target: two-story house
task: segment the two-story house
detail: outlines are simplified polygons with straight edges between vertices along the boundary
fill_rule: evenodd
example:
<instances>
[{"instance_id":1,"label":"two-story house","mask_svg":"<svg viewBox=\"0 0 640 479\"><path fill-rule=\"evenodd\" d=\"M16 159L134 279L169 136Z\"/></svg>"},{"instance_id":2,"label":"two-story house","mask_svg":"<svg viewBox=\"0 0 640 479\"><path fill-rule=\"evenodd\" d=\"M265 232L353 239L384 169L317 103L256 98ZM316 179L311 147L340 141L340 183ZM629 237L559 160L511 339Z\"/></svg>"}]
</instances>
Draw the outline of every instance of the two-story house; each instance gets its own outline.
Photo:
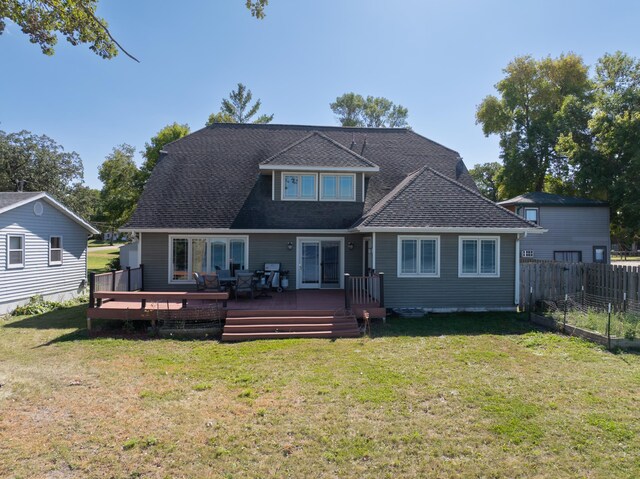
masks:
<instances>
[{"instance_id":1,"label":"two-story house","mask_svg":"<svg viewBox=\"0 0 640 479\"><path fill-rule=\"evenodd\" d=\"M434 310L513 309L518 300L519 241L527 233L539 233L542 229L481 196L458 153L407 129L381 129L280 125L213 124L165 146L164 151L147 184L132 219L123 230L138 235L141 261L144 265L146 290L187 290L194 287L192 272L207 273L233 265L237 269L260 270L267 263L280 263L289 273L290 289L343 289L345 273L362 277L377 271L385 273L386 307L418 307Z\"/></svg>"},{"instance_id":2,"label":"two-story house","mask_svg":"<svg viewBox=\"0 0 640 479\"><path fill-rule=\"evenodd\" d=\"M609 205L605 202L597 200L559 195L542 192L527 193L501 202L499 204L528 220L542 227L548 231L541 235L528 236L521 240L521 254L523 258L529 258L570 262L609 263L610 257Z\"/></svg>"}]
</instances>

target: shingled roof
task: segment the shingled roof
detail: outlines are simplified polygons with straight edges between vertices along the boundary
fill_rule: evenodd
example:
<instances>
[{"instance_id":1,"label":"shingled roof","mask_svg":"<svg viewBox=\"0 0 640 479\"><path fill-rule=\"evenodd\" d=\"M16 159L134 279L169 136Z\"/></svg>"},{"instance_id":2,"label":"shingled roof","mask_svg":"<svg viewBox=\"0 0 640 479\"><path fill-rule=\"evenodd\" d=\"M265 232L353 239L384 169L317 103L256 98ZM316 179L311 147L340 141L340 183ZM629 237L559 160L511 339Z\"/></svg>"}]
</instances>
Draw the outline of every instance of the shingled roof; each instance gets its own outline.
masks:
<instances>
[{"instance_id":1,"label":"shingled roof","mask_svg":"<svg viewBox=\"0 0 640 479\"><path fill-rule=\"evenodd\" d=\"M294 166L298 167L343 169L341 168L357 169L363 171L379 171L378 166L345 146L317 131L313 131L312 133L293 143L281 151L260 163L261 169L268 169L282 166L287 167Z\"/></svg>"},{"instance_id":2,"label":"shingled roof","mask_svg":"<svg viewBox=\"0 0 640 479\"><path fill-rule=\"evenodd\" d=\"M606 202L598 200L560 195L543 192L529 192L498 203L504 206L530 205L553 206L609 206Z\"/></svg>"},{"instance_id":3,"label":"shingled roof","mask_svg":"<svg viewBox=\"0 0 640 479\"><path fill-rule=\"evenodd\" d=\"M373 214L381 208L379 204L383 198L394 196L399 186L410 181L409 175L421 170L418 179L443 190L429 192L425 197L436 206L421 205L411 211L429 211L428 220L417 222L421 224L444 224L449 217L447 225L522 226L523 220L474 193L477 189L458 153L407 129L358 128L282 125L214 124L167 145L147 184L132 218L125 229L134 230L303 229L345 229L359 223L365 215L374 224ZM367 173L365 201L347 202L273 201L271 179L265 171L277 165L299 167L298 163L331 168L364 168L379 167L379 171ZM376 221L381 221L393 207L389 203ZM448 195L448 202L441 201L440 193ZM418 221L399 211L407 221ZM401 202L407 196L403 193L396 195ZM476 214L472 211L475 205L482 210ZM415 201L422 201L423 196L417 195Z\"/></svg>"},{"instance_id":4,"label":"shingled roof","mask_svg":"<svg viewBox=\"0 0 640 479\"><path fill-rule=\"evenodd\" d=\"M360 228L482 228L494 229L511 228L523 229L540 228L485 198L477 192L429 167L423 167L410 175L366 214L356 225Z\"/></svg>"}]
</instances>

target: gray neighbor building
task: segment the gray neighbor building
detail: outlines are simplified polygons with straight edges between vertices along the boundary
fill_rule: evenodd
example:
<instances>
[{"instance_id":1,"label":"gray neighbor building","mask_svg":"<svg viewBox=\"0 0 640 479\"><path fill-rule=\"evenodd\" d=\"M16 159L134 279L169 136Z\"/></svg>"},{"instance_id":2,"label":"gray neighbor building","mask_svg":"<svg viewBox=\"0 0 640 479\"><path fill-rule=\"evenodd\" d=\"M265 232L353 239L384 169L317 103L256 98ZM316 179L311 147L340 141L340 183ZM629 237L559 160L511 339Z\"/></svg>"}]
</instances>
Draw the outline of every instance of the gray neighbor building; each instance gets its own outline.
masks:
<instances>
[{"instance_id":1,"label":"gray neighbor building","mask_svg":"<svg viewBox=\"0 0 640 479\"><path fill-rule=\"evenodd\" d=\"M524 237L521 241L521 257L528 258L573 262L602 263L610 263L610 229L609 206L606 202L583 198L564 196L541 192L528 193L500 202L499 204L547 230L544 234Z\"/></svg>"},{"instance_id":2,"label":"gray neighbor building","mask_svg":"<svg viewBox=\"0 0 640 479\"><path fill-rule=\"evenodd\" d=\"M43 192L0 192L0 315L9 312L17 306L27 302L33 295L40 295L49 300L59 300L68 299L83 292L87 278L87 242L89 234L98 234L97 230L48 194Z\"/></svg>"},{"instance_id":3,"label":"gray neighbor building","mask_svg":"<svg viewBox=\"0 0 640 479\"><path fill-rule=\"evenodd\" d=\"M146 291L195 291L194 272L205 273L228 269L262 270L266 263L278 263L289 272L289 289L343 289L345 272L355 277L384 272L385 304L388 308L417 307L432 311L473 310L513 310L518 302L520 240L524 237L543 232L542 228L481 196L458 153L407 129L363 128L285 125L213 124L165 146L129 223L121 230L137 235Z\"/></svg>"}]
</instances>

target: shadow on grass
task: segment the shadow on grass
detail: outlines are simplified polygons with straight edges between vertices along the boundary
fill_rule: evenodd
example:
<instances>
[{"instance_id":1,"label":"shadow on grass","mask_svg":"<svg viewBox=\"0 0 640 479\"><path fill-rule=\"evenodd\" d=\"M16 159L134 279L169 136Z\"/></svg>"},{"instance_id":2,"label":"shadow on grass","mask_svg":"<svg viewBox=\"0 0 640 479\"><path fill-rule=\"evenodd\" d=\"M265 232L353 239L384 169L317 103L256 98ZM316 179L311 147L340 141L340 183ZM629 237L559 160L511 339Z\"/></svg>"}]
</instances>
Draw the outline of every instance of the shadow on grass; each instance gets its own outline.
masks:
<instances>
[{"instance_id":1,"label":"shadow on grass","mask_svg":"<svg viewBox=\"0 0 640 479\"><path fill-rule=\"evenodd\" d=\"M543 329L528 321L527 314L496 312L494 313L431 313L421 318L402 318L395 316L387 318L386 323L375 321L372 325L372 337L432 336L451 335L506 335L523 334L534 331L539 331Z\"/></svg>"}]
</instances>

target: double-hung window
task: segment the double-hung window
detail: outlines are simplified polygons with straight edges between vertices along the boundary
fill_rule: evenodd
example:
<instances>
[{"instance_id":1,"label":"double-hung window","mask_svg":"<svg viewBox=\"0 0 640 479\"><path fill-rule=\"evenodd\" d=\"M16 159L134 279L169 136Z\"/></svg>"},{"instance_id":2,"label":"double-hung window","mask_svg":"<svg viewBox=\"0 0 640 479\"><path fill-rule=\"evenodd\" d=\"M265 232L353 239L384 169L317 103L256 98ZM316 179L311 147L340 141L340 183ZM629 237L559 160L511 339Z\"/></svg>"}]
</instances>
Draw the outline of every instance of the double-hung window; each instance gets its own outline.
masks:
<instances>
[{"instance_id":1,"label":"double-hung window","mask_svg":"<svg viewBox=\"0 0 640 479\"><path fill-rule=\"evenodd\" d=\"M438 236L398 236L398 269L397 273L398 277L439 277L440 271L440 241Z\"/></svg>"},{"instance_id":2,"label":"double-hung window","mask_svg":"<svg viewBox=\"0 0 640 479\"><path fill-rule=\"evenodd\" d=\"M63 265L63 257L62 236L51 236L49 242L49 265Z\"/></svg>"},{"instance_id":3,"label":"double-hung window","mask_svg":"<svg viewBox=\"0 0 640 479\"><path fill-rule=\"evenodd\" d=\"M282 179L282 200L317 200L316 174L304 174L284 173Z\"/></svg>"},{"instance_id":4,"label":"double-hung window","mask_svg":"<svg viewBox=\"0 0 640 479\"><path fill-rule=\"evenodd\" d=\"M499 257L500 253L500 241L499 237L471 237L461 236L459 239L459 277L499 277L500 273Z\"/></svg>"},{"instance_id":5,"label":"double-hung window","mask_svg":"<svg viewBox=\"0 0 640 479\"><path fill-rule=\"evenodd\" d=\"M7 237L7 269L16 268L21 268L25 266L25 239L24 235L15 235L9 234Z\"/></svg>"},{"instance_id":6,"label":"double-hung window","mask_svg":"<svg viewBox=\"0 0 640 479\"><path fill-rule=\"evenodd\" d=\"M320 199L326 201L355 201L355 174L321 174L321 188Z\"/></svg>"},{"instance_id":7,"label":"double-hung window","mask_svg":"<svg viewBox=\"0 0 640 479\"><path fill-rule=\"evenodd\" d=\"M245 237L200 237L171 236L169 243L169 283L192 282L192 274L196 272L201 274L211 273L222 270L243 270L247 268L248 254L247 244L249 240Z\"/></svg>"}]
</instances>

